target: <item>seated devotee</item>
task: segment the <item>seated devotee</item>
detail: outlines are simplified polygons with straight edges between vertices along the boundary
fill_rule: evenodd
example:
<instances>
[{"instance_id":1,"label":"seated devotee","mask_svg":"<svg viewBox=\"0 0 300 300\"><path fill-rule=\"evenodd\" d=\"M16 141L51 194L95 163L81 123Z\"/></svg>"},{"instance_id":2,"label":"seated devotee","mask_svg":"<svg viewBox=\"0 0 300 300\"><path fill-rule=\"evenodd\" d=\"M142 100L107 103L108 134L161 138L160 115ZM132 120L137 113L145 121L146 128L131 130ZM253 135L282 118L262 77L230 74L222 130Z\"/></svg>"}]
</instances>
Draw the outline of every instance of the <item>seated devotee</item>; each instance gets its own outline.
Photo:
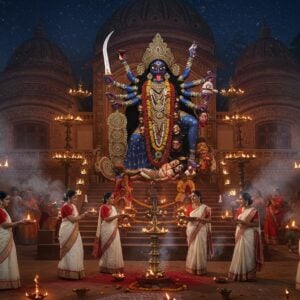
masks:
<instances>
[{"instance_id":1,"label":"seated devotee","mask_svg":"<svg viewBox=\"0 0 300 300\"><path fill-rule=\"evenodd\" d=\"M143 168L135 170L126 170L126 173L129 174L130 178L133 180L147 180L160 181L175 180L179 178L184 172L186 168L187 163L187 159L184 157L180 157L180 158L173 160L168 163L163 164L158 170Z\"/></svg>"},{"instance_id":2,"label":"seated devotee","mask_svg":"<svg viewBox=\"0 0 300 300\"><path fill-rule=\"evenodd\" d=\"M20 287L20 277L15 244L13 238L12 228L27 222L23 220L12 222L10 217L6 209L9 204L9 198L5 192L0 191L0 290L5 289L15 289Z\"/></svg>"},{"instance_id":3,"label":"seated devotee","mask_svg":"<svg viewBox=\"0 0 300 300\"><path fill-rule=\"evenodd\" d=\"M132 191L133 190L131 181L128 174L125 173L125 170L123 166L114 166L117 171L117 175L115 181L115 186L113 194L114 194L115 202L115 204L119 209L121 205L125 207L131 207L132 205L133 198ZM125 201L124 205L120 203Z\"/></svg>"},{"instance_id":4,"label":"seated devotee","mask_svg":"<svg viewBox=\"0 0 300 300\"><path fill-rule=\"evenodd\" d=\"M196 190L191 194L192 204L192 209L189 211L187 211L188 216L187 219L188 220L186 232L187 233L188 251L186 261L186 272L197 275L205 275L207 271L206 268L208 258L209 260L212 256L212 250L211 227L210 223L211 219L211 210L208 206L203 203L201 192Z\"/></svg>"},{"instance_id":5,"label":"seated devotee","mask_svg":"<svg viewBox=\"0 0 300 300\"><path fill-rule=\"evenodd\" d=\"M68 190L64 195L63 199L64 203L61 209L61 214L62 220L59 231L60 256L60 260L58 264L58 277L66 279L81 279L85 277L83 262L84 257L82 240L80 235L78 222L88 215L88 212L84 212L83 214L79 214L75 205L77 198L76 192L72 190Z\"/></svg>"},{"instance_id":6,"label":"seated devotee","mask_svg":"<svg viewBox=\"0 0 300 300\"><path fill-rule=\"evenodd\" d=\"M283 197L281 195L279 189L275 189L274 194L269 198L268 203L266 209L264 227L264 232L265 240L267 244L278 244L279 240L279 232L282 228L282 224L285 214L285 210Z\"/></svg>"},{"instance_id":7,"label":"seated devotee","mask_svg":"<svg viewBox=\"0 0 300 300\"><path fill-rule=\"evenodd\" d=\"M190 196L195 190L195 185L192 179L185 174L184 174L183 178L178 181L177 186L177 194L175 200L176 206L177 208L183 205L183 201L185 198Z\"/></svg>"},{"instance_id":8,"label":"seated devotee","mask_svg":"<svg viewBox=\"0 0 300 300\"><path fill-rule=\"evenodd\" d=\"M245 192L242 195L242 206L237 211L235 239L235 246L229 272L229 279L237 281L252 281L256 280L256 272L259 271L263 263L263 256L261 239L259 225L259 217L257 209L251 206L253 201L249 193Z\"/></svg>"},{"instance_id":9,"label":"seated devotee","mask_svg":"<svg viewBox=\"0 0 300 300\"><path fill-rule=\"evenodd\" d=\"M120 237L118 226L118 219L128 216L125 214L118 214L116 209L114 205L114 195L111 193L105 193L103 200L103 204L99 207L99 212L96 236L93 249L93 256L100 258L99 261L99 272L104 273L111 273L123 272L124 266Z\"/></svg>"}]
</instances>

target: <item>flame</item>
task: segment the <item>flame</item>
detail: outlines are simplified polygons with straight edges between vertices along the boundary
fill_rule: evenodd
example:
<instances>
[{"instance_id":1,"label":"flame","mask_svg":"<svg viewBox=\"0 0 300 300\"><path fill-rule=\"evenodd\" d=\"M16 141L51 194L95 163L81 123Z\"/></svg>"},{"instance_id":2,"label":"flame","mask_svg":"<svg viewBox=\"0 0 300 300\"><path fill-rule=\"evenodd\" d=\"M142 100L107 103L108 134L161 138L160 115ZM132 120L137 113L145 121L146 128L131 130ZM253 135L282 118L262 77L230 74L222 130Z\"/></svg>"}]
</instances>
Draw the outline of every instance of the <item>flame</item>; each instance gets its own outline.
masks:
<instances>
[{"instance_id":1,"label":"flame","mask_svg":"<svg viewBox=\"0 0 300 300\"><path fill-rule=\"evenodd\" d=\"M226 210L225 215L227 218L229 215L229 214L228 210Z\"/></svg>"},{"instance_id":2,"label":"flame","mask_svg":"<svg viewBox=\"0 0 300 300\"><path fill-rule=\"evenodd\" d=\"M287 288L285 290L285 294L288 295L289 295L289 292Z\"/></svg>"},{"instance_id":3,"label":"flame","mask_svg":"<svg viewBox=\"0 0 300 300\"><path fill-rule=\"evenodd\" d=\"M152 270L152 269L149 270L149 275L152 275L153 277L154 273Z\"/></svg>"},{"instance_id":4,"label":"flame","mask_svg":"<svg viewBox=\"0 0 300 300\"><path fill-rule=\"evenodd\" d=\"M236 196L236 191L237 190L233 189L229 191L229 195L232 196Z\"/></svg>"},{"instance_id":5,"label":"flame","mask_svg":"<svg viewBox=\"0 0 300 300\"><path fill-rule=\"evenodd\" d=\"M295 221L294 219L291 224L292 227L295 227L296 226Z\"/></svg>"},{"instance_id":6,"label":"flame","mask_svg":"<svg viewBox=\"0 0 300 300\"><path fill-rule=\"evenodd\" d=\"M39 294L38 280L39 276L39 275L36 275L34 279L35 285L35 292L37 298Z\"/></svg>"},{"instance_id":7,"label":"flame","mask_svg":"<svg viewBox=\"0 0 300 300\"><path fill-rule=\"evenodd\" d=\"M27 219L28 221L31 220L31 217L29 213L27 213L26 217L26 221Z\"/></svg>"}]
</instances>

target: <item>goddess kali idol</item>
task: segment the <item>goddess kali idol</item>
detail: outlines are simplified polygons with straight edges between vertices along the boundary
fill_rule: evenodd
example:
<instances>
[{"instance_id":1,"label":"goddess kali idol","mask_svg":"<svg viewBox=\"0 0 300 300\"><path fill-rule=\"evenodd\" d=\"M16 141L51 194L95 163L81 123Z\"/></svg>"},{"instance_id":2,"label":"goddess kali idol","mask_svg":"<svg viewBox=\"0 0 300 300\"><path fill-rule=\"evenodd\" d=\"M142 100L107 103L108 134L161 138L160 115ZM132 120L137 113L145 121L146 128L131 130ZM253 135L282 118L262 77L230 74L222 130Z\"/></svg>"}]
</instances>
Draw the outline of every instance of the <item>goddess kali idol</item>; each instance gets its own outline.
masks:
<instances>
[{"instance_id":1,"label":"goddess kali idol","mask_svg":"<svg viewBox=\"0 0 300 300\"><path fill-rule=\"evenodd\" d=\"M109 140L111 163L122 163L127 170L146 168L151 169L158 169L178 155L187 157L188 165L196 168L195 152L199 129L199 117L203 112L207 113L209 97L216 92L212 82L214 78L213 74L208 70L206 78L190 81L186 81L190 74L193 60L195 58L197 45L193 43L189 49L189 56L183 72L179 75L179 67L174 61L174 56L158 32L143 55L142 62L137 68L138 76L132 72L126 60L125 51L119 50L119 60L123 65L130 83L126 84L115 81L110 74L107 52L107 43L111 33L104 42L103 48L105 67L105 82L108 86L106 95L116 113L111 114L108 121L109 127L109 134L118 130L116 123L128 124L123 135L118 136L129 136L126 146L118 147L124 149L123 161L112 157L114 152L113 142ZM181 149L173 149L171 141L181 139ZM196 104L191 100L195 97L200 97L202 105ZM126 117L118 111L120 107L126 107ZM199 93L190 89L200 85ZM121 93L115 93L116 88L121 89ZM119 119L125 118L122 123ZM120 139L114 142L120 143Z\"/></svg>"}]
</instances>

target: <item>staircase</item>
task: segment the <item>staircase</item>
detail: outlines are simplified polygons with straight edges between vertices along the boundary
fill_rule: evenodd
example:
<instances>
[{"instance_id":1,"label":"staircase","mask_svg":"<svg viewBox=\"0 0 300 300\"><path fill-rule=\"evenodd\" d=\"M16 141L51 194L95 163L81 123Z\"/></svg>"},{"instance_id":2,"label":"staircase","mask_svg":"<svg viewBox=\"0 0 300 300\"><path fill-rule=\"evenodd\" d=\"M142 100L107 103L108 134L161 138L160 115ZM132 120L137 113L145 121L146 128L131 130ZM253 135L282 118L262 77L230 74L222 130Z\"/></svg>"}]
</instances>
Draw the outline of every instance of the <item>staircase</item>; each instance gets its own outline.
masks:
<instances>
[{"instance_id":1,"label":"staircase","mask_svg":"<svg viewBox=\"0 0 300 300\"><path fill-rule=\"evenodd\" d=\"M234 244L234 234L235 226L229 221L222 220L221 215L224 211L218 201L218 191L215 185L204 184L196 187L201 190L205 204L212 208L212 233L214 252L214 260L230 260L232 256ZM146 234L142 233L142 228L146 226L145 222L150 221L145 217L145 213L148 209L134 202L134 206L137 211L136 216L137 221L125 233L122 228L120 231L124 260L148 260L150 249L150 239ZM160 217L158 221L167 222L163 226L168 228L169 232L164 236L160 238L160 246L161 260L186 260L187 247L185 229L178 228L174 216L174 207L170 206L163 209L167 211L166 217ZM98 216L92 216L80 222L80 230L84 245L85 258L90 258L90 254L92 250L92 246L95 236ZM83 210L98 209L103 193L114 190L114 183L109 182L104 184L91 184L89 188L88 197L88 203L84 203ZM156 184L158 199L166 199L168 203L173 202L177 194L176 187L176 182L160 182ZM133 194L134 198L141 202L151 205L150 203L146 203L149 195L149 183L145 182L135 182L133 185Z\"/></svg>"}]
</instances>

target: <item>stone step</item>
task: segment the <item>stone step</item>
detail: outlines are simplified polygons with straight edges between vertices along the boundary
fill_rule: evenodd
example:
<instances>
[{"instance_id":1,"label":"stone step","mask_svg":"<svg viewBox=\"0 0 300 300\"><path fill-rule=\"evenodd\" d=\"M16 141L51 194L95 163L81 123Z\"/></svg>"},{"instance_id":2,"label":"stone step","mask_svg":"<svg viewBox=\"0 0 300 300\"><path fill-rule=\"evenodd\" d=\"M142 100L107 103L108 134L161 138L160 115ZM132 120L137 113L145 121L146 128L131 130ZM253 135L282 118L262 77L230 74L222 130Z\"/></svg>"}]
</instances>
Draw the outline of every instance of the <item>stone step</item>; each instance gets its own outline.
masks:
<instances>
[{"instance_id":1,"label":"stone step","mask_svg":"<svg viewBox=\"0 0 300 300\"><path fill-rule=\"evenodd\" d=\"M121 242L124 246L128 244L136 243L143 244L149 244L151 241L149 237L143 237L121 236ZM161 237L160 236L159 241L161 245L173 243L187 245L186 236L164 236L166 237ZM235 240L234 236L230 237L212 237L212 240L213 244L218 245L216 244L230 243L234 244ZM82 237L83 243L85 244L89 243L93 243L94 239L95 239L95 235L91 235L93 236L88 236Z\"/></svg>"},{"instance_id":2,"label":"stone step","mask_svg":"<svg viewBox=\"0 0 300 300\"><path fill-rule=\"evenodd\" d=\"M122 245L122 249L123 255L124 260L143 261L149 261L149 253L151 249L150 245L137 243L129 243L131 244ZM187 252L187 245L179 244L165 244L160 247L160 260L164 261L185 260ZM53 244L38 244L38 253L37 258L41 260L59 260L59 243ZM231 260L234 247L234 244L219 244L213 248L215 254L213 260ZM91 256L92 250L92 243L84 243L84 259L96 259Z\"/></svg>"}]
</instances>

